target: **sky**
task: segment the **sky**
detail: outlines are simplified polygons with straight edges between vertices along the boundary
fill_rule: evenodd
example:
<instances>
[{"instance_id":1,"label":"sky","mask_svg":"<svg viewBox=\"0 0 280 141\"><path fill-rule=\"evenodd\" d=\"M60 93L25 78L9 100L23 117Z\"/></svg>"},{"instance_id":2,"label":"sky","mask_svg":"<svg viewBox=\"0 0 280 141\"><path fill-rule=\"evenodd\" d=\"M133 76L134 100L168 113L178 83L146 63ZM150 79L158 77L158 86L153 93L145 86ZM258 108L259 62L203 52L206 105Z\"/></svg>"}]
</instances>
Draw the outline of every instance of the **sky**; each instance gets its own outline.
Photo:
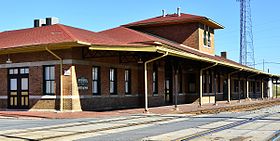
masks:
<instances>
[{"instance_id":1,"label":"sky","mask_svg":"<svg viewBox=\"0 0 280 141\"><path fill-rule=\"evenodd\" d=\"M40 1L36 0L1 0L0 9L0 32L9 30L13 30L25 28L29 28L33 26L33 20L37 18L53 17L57 17L60 19L60 23L67 25L91 30L96 32L116 27L120 25L157 16L160 16L162 9L165 9L168 14L175 13L177 7L181 7L182 13L186 13L204 16L208 17L221 24L226 28L224 29L215 31L215 46L216 54L219 55L221 51L228 51L228 58L238 62L239 60L239 38L240 16L239 3L235 0L137 0L53 0ZM280 74L280 57L279 53L280 29L280 7L279 9L280 1L276 0L251 0L251 8L253 27L253 34L256 68L263 71L263 59L265 63L264 70L267 72L269 68L270 73Z\"/></svg>"}]
</instances>

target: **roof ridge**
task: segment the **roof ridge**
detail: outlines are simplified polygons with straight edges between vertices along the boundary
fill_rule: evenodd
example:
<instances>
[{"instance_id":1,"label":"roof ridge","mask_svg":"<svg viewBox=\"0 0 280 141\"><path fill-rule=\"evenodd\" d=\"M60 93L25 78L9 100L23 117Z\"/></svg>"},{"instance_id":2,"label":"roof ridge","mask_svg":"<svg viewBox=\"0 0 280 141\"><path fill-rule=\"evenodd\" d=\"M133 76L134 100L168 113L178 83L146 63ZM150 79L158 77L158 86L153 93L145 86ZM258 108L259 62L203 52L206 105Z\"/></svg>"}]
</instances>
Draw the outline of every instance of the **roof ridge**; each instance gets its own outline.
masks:
<instances>
[{"instance_id":1,"label":"roof ridge","mask_svg":"<svg viewBox=\"0 0 280 141\"><path fill-rule=\"evenodd\" d=\"M69 37L75 41L78 41L78 39L67 29L65 25L61 24L55 24L58 25Z\"/></svg>"}]
</instances>

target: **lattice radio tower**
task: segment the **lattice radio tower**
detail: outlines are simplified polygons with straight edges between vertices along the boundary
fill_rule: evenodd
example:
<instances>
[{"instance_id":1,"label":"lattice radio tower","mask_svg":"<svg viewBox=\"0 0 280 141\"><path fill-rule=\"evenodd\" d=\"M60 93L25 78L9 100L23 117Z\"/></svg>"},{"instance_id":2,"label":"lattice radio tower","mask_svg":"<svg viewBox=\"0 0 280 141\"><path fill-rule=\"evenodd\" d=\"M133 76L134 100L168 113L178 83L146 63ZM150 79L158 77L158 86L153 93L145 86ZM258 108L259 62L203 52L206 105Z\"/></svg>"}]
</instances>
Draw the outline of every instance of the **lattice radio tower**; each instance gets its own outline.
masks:
<instances>
[{"instance_id":1,"label":"lattice radio tower","mask_svg":"<svg viewBox=\"0 0 280 141\"><path fill-rule=\"evenodd\" d=\"M253 67L255 68L254 48L253 40L252 25L251 13L250 0L238 0L236 1L240 2L240 63L247 66Z\"/></svg>"}]
</instances>

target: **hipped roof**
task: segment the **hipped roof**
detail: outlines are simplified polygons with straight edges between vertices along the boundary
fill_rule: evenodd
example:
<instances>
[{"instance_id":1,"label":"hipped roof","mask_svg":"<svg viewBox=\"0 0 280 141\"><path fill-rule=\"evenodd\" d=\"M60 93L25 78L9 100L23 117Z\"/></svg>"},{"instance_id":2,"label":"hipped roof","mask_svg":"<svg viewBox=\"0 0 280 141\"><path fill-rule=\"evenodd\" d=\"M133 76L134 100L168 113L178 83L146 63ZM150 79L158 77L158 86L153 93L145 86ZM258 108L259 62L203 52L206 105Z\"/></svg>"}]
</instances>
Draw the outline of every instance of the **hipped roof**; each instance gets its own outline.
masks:
<instances>
[{"instance_id":1,"label":"hipped roof","mask_svg":"<svg viewBox=\"0 0 280 141\"><path fill-rule=\"evenodd\" d=\"M223 27L205 17L197 16L187 14L183 14L179 17L175 17L171 15L167 15L167 17L158 17L129 24L115 28L99 32L94 32L87 30L59 24L34 28L1 32L0 35L0 55L7 50L11 50L19 48L23 52L34 51L34 48L39 48L46 45L50 45L54 49L62 49L66 43L76 43L68 45L73 48L73 45L77 45L91 47L101 50L133 51L150 51L154 52L171 51L175 56L193 58L203 61L217 63L238 69L242 69L256 73L268 74L240 64L231 60L201 52L190 47L153 35L131 29L130 26L139 26L151 24L166 23L179 22L207 22L216 28L223 28Z\"/></svg>"}]
</instances>

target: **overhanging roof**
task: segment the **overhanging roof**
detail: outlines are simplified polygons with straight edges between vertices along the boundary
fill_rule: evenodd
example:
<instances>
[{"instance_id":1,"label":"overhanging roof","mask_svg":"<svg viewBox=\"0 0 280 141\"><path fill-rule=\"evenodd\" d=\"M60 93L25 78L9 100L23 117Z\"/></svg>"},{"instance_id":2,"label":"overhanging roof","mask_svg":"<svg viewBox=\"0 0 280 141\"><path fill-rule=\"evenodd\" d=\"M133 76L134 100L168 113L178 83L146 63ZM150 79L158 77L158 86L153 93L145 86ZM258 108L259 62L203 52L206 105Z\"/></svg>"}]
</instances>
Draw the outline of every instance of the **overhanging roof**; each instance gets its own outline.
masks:
<instances>
[{"instance_id":1,"label":"overhanging roof","mask_svg":"<svg viewBox=\"0 0 280 141\"><path fill-rule=\"evenodd\" d=\"M179 16L176 14L169 14L165 16L166 17L160 16L144 20L131 23L123 25L125 27L131 27L146 26L150 26L163 25L179 23L189 23L196 22L205 24L215 29L223 29L224 27L220 24L209 18L203 16L199 16L195 15L181 13L181 15Z\"/></svg>"},{"instance_id":2,"label":"overhanging roof","mask_svg":"<svg viewBox=\"0 0 280 141\"><path fill-rule=\"evenodd\" d=\"M190 59L195 60L212 63L217 63L217 64L222 66L229 67L242 70L243 71L266 75L272 77L280 77L280 76L271 74L257 70L257 69L247 67L234 64L211 58L200 56L182 51L182 50L175 49L171 46L164 44L160 45L162 46L156 45L158 46L151 46L149 47L136 50L134 50L136 48L126 47L111 47L106 49L106 50L117 51L132 51L132 50L136 51L151 52L156 52L163 53L168 52L169 54L169 55L178 57ZM92 46L88 48L91 50L104 50L104 47L100 46Z\"/></svg>"}]
</instances>

